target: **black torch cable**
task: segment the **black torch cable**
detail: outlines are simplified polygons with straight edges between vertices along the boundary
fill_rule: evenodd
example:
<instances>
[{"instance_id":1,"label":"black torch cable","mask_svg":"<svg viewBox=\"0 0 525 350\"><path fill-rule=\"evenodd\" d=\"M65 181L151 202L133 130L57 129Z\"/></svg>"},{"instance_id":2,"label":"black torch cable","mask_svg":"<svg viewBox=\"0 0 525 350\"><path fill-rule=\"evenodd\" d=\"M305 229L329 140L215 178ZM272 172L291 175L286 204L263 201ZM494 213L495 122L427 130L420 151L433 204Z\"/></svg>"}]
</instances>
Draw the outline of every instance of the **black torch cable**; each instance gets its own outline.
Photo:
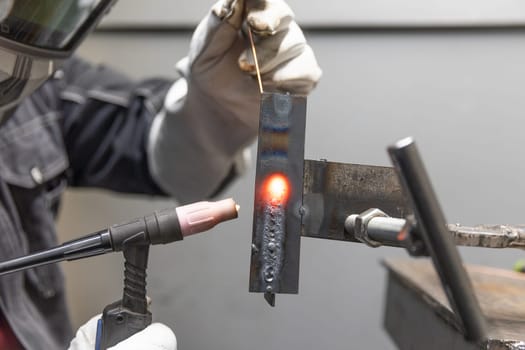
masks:
<instances>
[{"instance_id":1,"label":"black torch cable","mask_svg":"<svg viewBox=\"0 0 525 350\"><path fill-rule=\"evenodd\" d=\"M0 275L11 273L29 268L67 260L72 260L104 254L113 250L111 244L110 235L107 229L89 236L68 242L56 247L43 251L24 256L0 263Z\"/></svg>"}]
</instances>

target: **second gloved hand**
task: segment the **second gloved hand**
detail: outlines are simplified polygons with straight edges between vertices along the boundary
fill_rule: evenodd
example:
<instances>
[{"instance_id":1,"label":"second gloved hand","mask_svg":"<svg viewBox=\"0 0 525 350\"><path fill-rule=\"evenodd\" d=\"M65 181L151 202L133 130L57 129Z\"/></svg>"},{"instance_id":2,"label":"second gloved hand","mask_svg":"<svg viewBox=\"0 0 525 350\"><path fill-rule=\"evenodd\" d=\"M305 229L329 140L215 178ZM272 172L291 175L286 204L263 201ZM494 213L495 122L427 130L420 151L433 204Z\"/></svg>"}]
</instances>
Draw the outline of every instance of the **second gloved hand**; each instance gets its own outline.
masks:
<instances>
[{"instance_id":1,"label":"second gloved hand","mask_svg":"<svg viewBox=\"0 0 525 350\"><path fill-rule=\"evenodd\" d=\"M283 0L221 0L214 5L209 13L199 24L193 35L188 56L175 65L183 78L176 82L166 97L164 112L157 116L152 128L149 141L150 169L153 177L164 190L183 202L212 195L239 172L239 154L256 138L258 127L260 94L255 75L255 66L246 32L250 28L255 34L256 47L265 91L280 91L306 95L314 88L322 74L313 52L296 22L292 10Z\"/></svg>"},{"instance_id":2,"label":"second gloved hand","mask_svg":"<svg viewBox=\"0 0 525 350\"><path fill-rule=\"evenodd\" d=\"M127 339L108 349L109 350L177 350L177 343L176 338L172 330L163 324L157 323L153 323L145 329L135 334ZM101 316L100 314L91 319L85 324L79 328L68 349L69 350L94 350L95 346L97 329L97 323Z\"/></svg>"}]
</instances>

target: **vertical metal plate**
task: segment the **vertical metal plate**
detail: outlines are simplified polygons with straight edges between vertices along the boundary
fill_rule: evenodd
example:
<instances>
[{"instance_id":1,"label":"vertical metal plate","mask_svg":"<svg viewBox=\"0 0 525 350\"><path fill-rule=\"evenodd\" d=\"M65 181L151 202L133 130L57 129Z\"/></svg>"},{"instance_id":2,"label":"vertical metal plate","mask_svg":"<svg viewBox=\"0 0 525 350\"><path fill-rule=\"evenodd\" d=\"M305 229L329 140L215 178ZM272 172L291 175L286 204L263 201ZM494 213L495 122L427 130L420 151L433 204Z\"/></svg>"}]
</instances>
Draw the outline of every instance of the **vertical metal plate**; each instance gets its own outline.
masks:
<instances>
[{"instance_id":1,"label":"vertical metal plate","mask_svg":"<svg viewBox=\"0 0 525 350\"><path fill-rule=\"evenodd\" d=\"M299 267L303 186L303 173L306 109L306 97L277 93L263 93L261 103L255 186L255 193L250 280L250 292L264 292L269 303L273 305L274 293L298 293ZM272 174L279 174L286 177L288 185L287 198L281 203L270 202L265 194L266 183Z\"/></svg>"}]
</instances>

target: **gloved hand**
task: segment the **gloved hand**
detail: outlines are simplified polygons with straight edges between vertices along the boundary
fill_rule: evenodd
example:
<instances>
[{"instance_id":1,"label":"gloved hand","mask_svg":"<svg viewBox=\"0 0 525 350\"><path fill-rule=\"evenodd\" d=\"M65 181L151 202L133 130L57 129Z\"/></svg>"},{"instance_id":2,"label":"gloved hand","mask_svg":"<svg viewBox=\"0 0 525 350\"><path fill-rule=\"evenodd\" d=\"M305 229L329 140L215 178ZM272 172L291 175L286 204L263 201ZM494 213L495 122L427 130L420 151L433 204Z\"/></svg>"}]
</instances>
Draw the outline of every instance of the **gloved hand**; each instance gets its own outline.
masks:
<instances>
[{"instance_id":1,"label":"gloved hand","mask_svg":"<svg viewBox=\"0 0 525 350\"><path fill-rule=\"evenodd\" d=\"M256 48L265 91L282 91L300 94L308 94L321 78L321 72L312 50L307 44L290 8L283 0L221 0L215 4L194 32L188 56L177 63L176 68L183 77L174 84L167 96L164 110L155 119L150 132L148 151L151 174L161 188L183 202L208 197L223 185L225 181L239 172L239 154L256 138L258 126L260 94L255 76L255 67L246 31L249 26L255 34Z\"/></svg>"},{"instance_id":2,"label":"gloved hand","mask_svg":"<svg viewBox=\"0 0 525 350\"><path fill-rule=\"evenodd\" d=\"M308 94L317 83L321 76L321 72L311 48L307 45L304 35L294 19L293 10L282 0L223 0L218 2L213 6L212 13L224 23L228 23L234 30L230 30L223 45L214 43L220 33L217 29L213 34L209 29L215 25L203 21L195 33L190 50L189 62L179 62L178 68L187 76L192 75L194 85L197 81L207 90L209 95L216 95L215 87L210 85L209 78L216 76L207 69L219 70L227 69L240 76L238 69L233 68L238 65L241 70L248 72L255 76L256 72L251 48L246 37L246 32L250 29L255 33L257 57L262 75L265 89L271 91L279 90L299 94ZM244 23L243 36L239 32ZM198 32L204 29L206 34ZM249 87L253 89L253 82Z\"/></svg>"},{"instance_id":3,"label":"gloved hand","mask_svg":"<svg viewBox=\"0 0 525 350\"><path fill-rule=\"evenodd\" d=\"M175 335L169 327L159 323L153 323L145 329L135 334L127 339L108 349L109 350L177 350L177 343ZM99 314L91 319L85 324L79 328L74 338L71 342L68 350L94 350L96 341L97 323L101 316Z\"/></svg>"}]
</instances>

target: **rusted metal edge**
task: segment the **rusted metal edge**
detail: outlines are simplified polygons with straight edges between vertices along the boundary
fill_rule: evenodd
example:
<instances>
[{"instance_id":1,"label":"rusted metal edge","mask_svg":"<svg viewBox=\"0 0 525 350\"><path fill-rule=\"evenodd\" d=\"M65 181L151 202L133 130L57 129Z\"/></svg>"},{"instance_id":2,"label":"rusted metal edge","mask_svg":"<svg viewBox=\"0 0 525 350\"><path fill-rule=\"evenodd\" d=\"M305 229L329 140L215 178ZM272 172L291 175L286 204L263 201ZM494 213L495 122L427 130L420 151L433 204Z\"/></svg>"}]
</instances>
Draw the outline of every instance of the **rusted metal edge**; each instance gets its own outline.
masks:
<instances>
[{"instance_id":1,"label":"rusted metal edge","mask_svg":"<svg viewBox=\"0 0 525 350\"><path fill-rule=\"evenodd\" d=\"M514 248L525 249L525 227L519 225L515 226L507 225L480 225L473 227L463 226L459 224L449 224L448 228L450 232L454 237L456 245L467 246L473 246L491 248Z\"/></svg>"}]
</instances>

